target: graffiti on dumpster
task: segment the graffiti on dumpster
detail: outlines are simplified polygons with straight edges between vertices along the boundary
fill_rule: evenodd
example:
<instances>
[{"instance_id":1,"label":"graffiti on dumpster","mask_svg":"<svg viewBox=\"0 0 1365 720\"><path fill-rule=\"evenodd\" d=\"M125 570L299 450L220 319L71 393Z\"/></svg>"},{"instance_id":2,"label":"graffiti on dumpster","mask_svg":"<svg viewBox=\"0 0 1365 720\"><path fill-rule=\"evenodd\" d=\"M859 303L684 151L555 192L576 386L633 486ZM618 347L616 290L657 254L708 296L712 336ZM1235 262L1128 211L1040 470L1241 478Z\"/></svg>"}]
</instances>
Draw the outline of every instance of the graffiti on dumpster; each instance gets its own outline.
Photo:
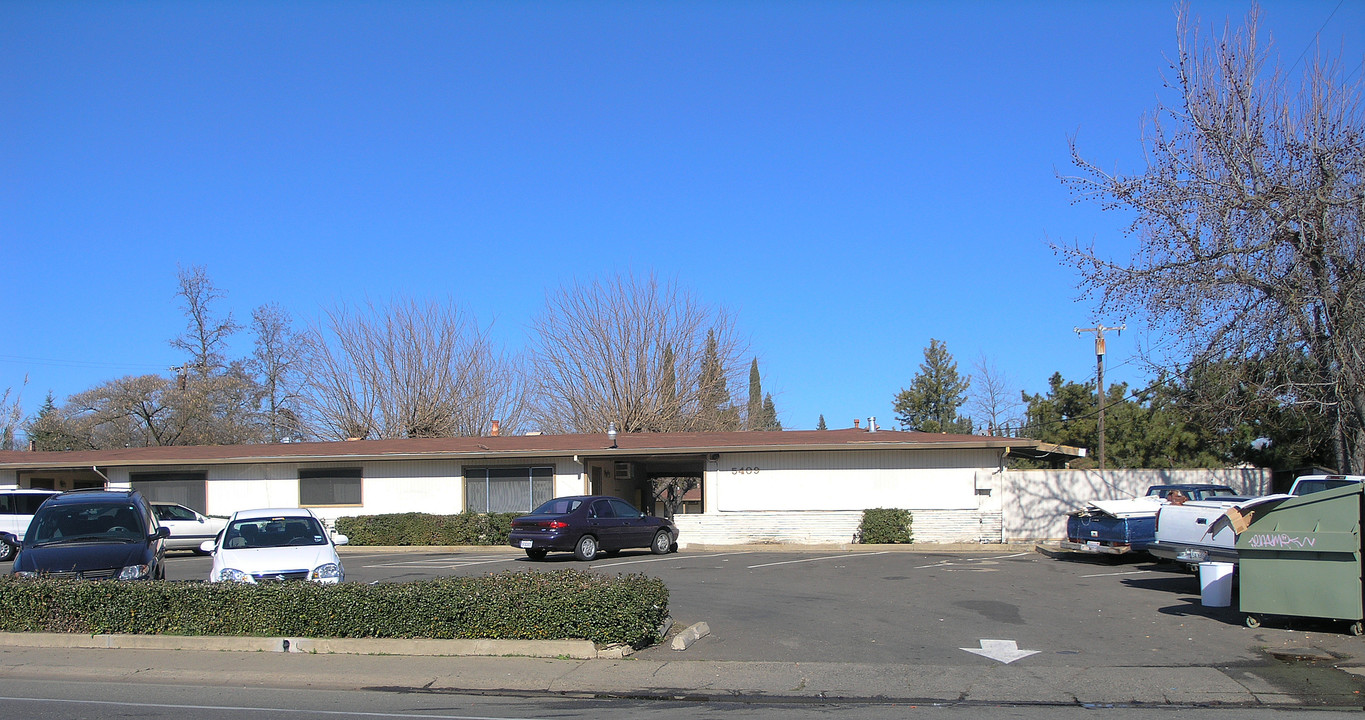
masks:
<instances>
[{"instance_id":1,"label":"graffiti on dumpster","mask_svg":"<svg viewBox=\"0 0 1365 720\"><path fill-rule=\"evenodd\" d=\"M1276 547L1293 548L1312 548L1317 538L1305 536L1295 536L1287 534L1274 534L1264 533L1252 535L1247 543L1253 548L1272 548Z\"/></svg>"}]
</instances>

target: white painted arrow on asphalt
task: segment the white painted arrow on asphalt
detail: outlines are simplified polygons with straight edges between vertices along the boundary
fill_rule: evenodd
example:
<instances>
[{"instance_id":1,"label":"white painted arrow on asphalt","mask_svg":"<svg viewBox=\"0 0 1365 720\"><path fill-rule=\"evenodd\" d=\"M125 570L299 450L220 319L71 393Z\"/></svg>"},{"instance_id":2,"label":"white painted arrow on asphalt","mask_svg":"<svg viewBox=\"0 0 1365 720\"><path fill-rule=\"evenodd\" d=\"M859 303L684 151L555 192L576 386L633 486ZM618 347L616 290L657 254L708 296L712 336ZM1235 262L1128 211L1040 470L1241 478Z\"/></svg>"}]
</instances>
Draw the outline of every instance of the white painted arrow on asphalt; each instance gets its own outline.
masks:
<instances>
[{"instance_id":1,"label":"white painted arrow on asphalt","mask_svg":"<svg viewBox=\"0 0 1365 720\"><path fill-rule=\"evenodd\" d=\"M1019 649L1016 642L1012 640L980 639L980 648L959 648L962 650L995 660L1002 663L1007 664L1025 657L1035 654L1041 651Z\"/></svg>"}]
</instances>

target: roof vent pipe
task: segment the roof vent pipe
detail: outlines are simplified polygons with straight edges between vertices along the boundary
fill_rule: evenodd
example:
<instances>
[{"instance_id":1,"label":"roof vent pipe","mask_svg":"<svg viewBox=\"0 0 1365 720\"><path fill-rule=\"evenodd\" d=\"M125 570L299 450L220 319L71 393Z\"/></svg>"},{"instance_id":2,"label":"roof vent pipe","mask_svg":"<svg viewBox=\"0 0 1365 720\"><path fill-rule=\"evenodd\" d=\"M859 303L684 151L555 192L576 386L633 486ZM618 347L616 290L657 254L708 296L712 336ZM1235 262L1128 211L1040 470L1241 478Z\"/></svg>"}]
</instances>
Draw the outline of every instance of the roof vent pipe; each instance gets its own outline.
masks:
<instances>
[{"instance_id":1,"label":"roof vent pipe","mask_svg":"<svg viewBox=\"0 0 1365 720\"><path fill-rule=\"evenodd\" d=\"M868 432L878 432L875 415L868 418Z\"/></svg>"}]
</instances>

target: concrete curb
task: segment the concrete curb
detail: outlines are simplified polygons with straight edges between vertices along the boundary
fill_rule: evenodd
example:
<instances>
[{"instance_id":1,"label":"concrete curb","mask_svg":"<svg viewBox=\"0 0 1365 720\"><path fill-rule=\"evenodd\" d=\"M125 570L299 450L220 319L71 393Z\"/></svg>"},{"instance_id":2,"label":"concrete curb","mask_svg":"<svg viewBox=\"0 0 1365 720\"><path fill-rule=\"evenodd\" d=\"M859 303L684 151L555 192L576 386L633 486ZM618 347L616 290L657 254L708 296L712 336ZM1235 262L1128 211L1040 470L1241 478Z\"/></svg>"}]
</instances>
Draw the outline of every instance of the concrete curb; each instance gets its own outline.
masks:
<instances>
[{"instance_id":1,"label":"concrete curb","mask_svg":"<svg viewBox=\"0 0 1365 720\"><path fill-rule=\"evenodd\" d=\"M705 622L699 622L685 629L673 638L671 645L672 649L679 651L685 650L693 644L697 640L710 634L709 625Z\"/></svg>"},{"instance_id":2,"label":"concrete curb","mask_svg":"<svg viewBox=\"0 0 1365 720\"><path fill-rule=\"evenodd\" d=\"M231 652L280 652L322 654L385 655L470 657L518 657L594 659L600 654L596 644L588 640L533 640L333 638L241 637L104 634L93 635L58 633L0 633L0 646L45 648L179 650ZM619 652L609 653L605 657L622 657Z\"/></svg>"}]
</instances>

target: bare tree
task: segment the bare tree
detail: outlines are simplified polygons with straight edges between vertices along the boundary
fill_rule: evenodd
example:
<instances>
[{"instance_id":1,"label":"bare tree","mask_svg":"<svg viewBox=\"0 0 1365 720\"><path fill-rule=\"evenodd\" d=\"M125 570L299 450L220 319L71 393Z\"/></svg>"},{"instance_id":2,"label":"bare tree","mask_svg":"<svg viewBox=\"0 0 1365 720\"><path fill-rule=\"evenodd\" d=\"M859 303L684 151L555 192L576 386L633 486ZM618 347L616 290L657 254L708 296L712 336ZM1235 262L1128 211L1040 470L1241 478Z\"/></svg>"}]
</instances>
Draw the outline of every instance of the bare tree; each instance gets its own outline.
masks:
<instances>
[{"instance_id":1,"label":"bare tree","mask_svg":"<svg viewBox=\"0 0 1365 720\"><path fill-rule=\"evenodd\" d=\"M662 283L652 277L617 276L603 281L566 286L548 296L546 309L533 321L534 334L530 359L535 399L534 416L540 428L550 432L603 432L612 422L620 432L739 429L739 411L731 402L727 387L743 376L745 347L736 337L732 317L723 310L706 306L674 283ZM704 403L715 404L716 412L702 413Z\"/></svg>"},{"instance_id":2,"label":"bare tree","mask_svg":"<svg viewBox=\"0 0 1365 720\"><path fill-rule=\"evenodd\" d=\"M1308 64L1296 94L1258 36L1259 11L1252 10L1242 30L1225 29L1222 39L1204 40L1183 8L1178 23L1179 46L1166 86L1175 92L1174 103L1161 102L1149 119L1144 140L1148 165L1139 175L1118 174L1082 158L1072 139L1072 156L1082 175L1063 179L1077 194L1134 214L1130 230L1141 245L1127 262L1108 259L1091 247L1057 247L1080 271L1085 293L1098 298L1101 312L1146 317L1154 330L1177 339L1178 352L1166 360L1179 372L1229 361L1255 361L1264 371L1256 393L1281 405L1297 405L1334 417L1339 470L1365 468L1365 246L1361 238L1365 201L1365 133L1359 80L1348 83L1338 65L1321 59Z\"/></svg>"},{"instance_id":3,"label":"bare tree","mask_svg":"<svg viewBox=\"0 0 1365 720\"><path fill-rule=\"evenodd\" d=\"M185 333L170 341L171 345L188 353L191 358L188 369L200 376L206 376L222 368L226 363L224 352L227 340L240 329L229 312L225 318L215 317L212 305L226 295L208 279L204 266L194 266L189 269L180 268L178 272L179 288L176 294L181 300L181 307L189 322Z\"/></svg>"},{"instance_id":4,"label":"bare tree","mask_svg":"<svg viewBox=\"0 0 1365 720\"><path fill-rule=\"evenodd\" d=\"M275 303L258 307L252 313L251 329L255 337L255 349L250 363L261 387L266 438L271 442L300 437L301 430L298 409L301 384L302 362L307 353L309 336L293 331L290 314Z\"/></svg>"},{"instance_id":5,"label":"bare tree","mask_svg":"<svg viewBox=\"0 0 1365 720\"><path fill-rule=\"evenodd\" d=\"M72 396L64 409L79 434L95 449L173 445L180 444L180 428L175 421L175 412L169 396L175 390L172 381L157 375L141 375L110 381Z\"/></svg>"},{"instance_id":6,"label":"bare tree","mask_svg":"<svg viewBox=\"0 0 1365 720\"><path fill-rule=\"evenodd\" d=\"M18 441L16 431L20 426L23 413L22 412L21 393L13 393L13 388L9 387L0 396L0 450L14 450ZM24 385L28 384L28 377L24 378ZM10 399L12 394L14 395L14 400Z\"/></svg>"},{"instance_id":7,"label":"bare tree","mask_svg":"<svg viewBox=\"0 0 1365 720\"><path fill-rule=\"evenodd\" d=\"M488 432L494 419L511 432L520 425L523 405L520 375L515 362L493 346L488 333L451 303L399 301L380 309L369 303L361 314L342 306L328 312L322 326L313 330L306 366L306 385L302 404L307 425L319 436L337 438L379 438L477 436Z\"/></svg>"},{"instance_id":8,"label":"bare tree","mask_svg":"<svg viewBox=\"0 0 1365 720\"><path fill-rule=\"evenodd\" d=\"M1024 408L1021 398L1021 390L983 354L977 358L974 368L968 401L969 414L977 420L986 424L986 428L977 428L993 435L1008 434L1010 428L1019 428L1023 422Z\"/></svg>"}]
</instances>

